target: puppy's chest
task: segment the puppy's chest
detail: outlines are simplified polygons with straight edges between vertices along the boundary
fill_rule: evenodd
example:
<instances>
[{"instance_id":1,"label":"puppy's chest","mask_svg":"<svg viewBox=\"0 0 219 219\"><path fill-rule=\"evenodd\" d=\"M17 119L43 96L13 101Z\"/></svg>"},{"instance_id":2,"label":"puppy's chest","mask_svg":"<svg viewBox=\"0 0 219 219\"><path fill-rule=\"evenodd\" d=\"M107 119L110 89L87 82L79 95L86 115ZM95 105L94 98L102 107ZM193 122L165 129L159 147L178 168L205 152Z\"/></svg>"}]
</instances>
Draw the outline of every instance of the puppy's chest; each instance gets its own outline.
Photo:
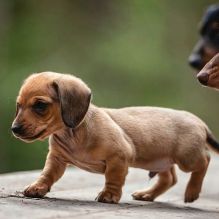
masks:
<instances>
[{"instance_id":1,"label":"puppy's chest","mask_svg":"<svg viewBox=\"0 0 219 219\"><path fill-rule=\"evenodd\" d=\"M80 168L90 172L99 173L104 173L105 171L106 166L105 161L101 160L97 160L89 155L86 151L82 150L75 150L72 154L72 158L73 159L69 160L71 165L72 164Z\"/></svg>"},{"instance_id":2,"label":"puppy's chest","mask_svg":"<svg viewBox=\"0 0 219 219\"><path fill-rule=\"evenodd\" d=\"M71 165L73 165L90 172L97 173L104 173L105 171L106 166L105 161L101 160L102 159L97 159L92 155L89 152L85 145L76 145L72 142L67 142L60 144L59 145L59 150L61 153L63 160L67 163Z\"/></svg>"}]
</instances>

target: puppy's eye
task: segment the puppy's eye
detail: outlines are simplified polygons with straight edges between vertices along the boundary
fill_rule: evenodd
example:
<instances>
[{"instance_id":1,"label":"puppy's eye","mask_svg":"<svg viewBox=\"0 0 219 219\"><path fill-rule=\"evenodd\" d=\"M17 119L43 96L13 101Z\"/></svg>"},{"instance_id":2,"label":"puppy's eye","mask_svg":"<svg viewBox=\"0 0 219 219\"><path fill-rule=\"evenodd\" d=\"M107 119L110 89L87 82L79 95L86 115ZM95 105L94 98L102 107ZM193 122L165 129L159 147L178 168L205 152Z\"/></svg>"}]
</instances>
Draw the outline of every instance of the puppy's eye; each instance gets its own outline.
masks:
<instances>
[{"instance_id":1,"label":"puppy's eye","mask_svg":"<svg viewBox=\"0 0 219 219\"><path fill-rule=\"evenodd\" d=\"M48 103L46 103L41 101L37 101L37 103L36 101L32 107L33 109L36 113L42 115L40 114L44 114L48 107Z\"/></svg>"}]
</instances>

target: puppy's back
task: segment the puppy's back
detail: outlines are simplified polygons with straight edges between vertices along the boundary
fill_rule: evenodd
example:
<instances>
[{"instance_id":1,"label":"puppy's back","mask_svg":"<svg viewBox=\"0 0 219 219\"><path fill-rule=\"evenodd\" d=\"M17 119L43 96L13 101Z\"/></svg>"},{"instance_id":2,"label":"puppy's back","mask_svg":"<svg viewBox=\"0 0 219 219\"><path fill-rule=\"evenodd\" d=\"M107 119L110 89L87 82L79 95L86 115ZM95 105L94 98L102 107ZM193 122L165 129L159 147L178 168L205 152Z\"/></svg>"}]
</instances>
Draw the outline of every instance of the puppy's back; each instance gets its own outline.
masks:
<instances>
[{"instance_id":1,"label":"puppy's back","mask_svg":"<svg viewBox=\"0 0 219 219\"><path fill-rule=\"evenodd\" d=\"M128 108L114 109L104 109L110 116L124 131L133 141L134 144L139 148L143 148L142 145L146 145L151 146L152 151L157 147L161 147L165 150L162 151L169 154L171 149L170 145L176 144L180 146L183 140L184 143L186 138L189 145L191 141L197 141L199 138L204 139L206 138L206 130L207 126L203 121L194 115L188 112L184 111L170 109L166 108L152 107L126 107ZM147 151L149 148L147 146Z\"/></svg>"}]
</instances>

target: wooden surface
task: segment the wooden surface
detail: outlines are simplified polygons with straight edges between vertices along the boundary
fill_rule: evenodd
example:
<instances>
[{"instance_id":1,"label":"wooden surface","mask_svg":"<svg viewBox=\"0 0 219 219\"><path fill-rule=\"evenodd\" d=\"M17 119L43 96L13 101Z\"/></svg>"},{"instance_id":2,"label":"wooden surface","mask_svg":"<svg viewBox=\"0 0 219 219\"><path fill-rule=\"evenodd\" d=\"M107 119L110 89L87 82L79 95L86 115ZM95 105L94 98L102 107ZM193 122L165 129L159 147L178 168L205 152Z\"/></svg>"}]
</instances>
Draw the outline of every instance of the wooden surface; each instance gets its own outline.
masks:
<instances>
[{"instance_id":1,"label":"wooden surface","mask_svg":"<svg viewBox=\"0 0 219 219\"><path fill-rule=\"evenodd\" d=\"M183 196L188 179L190 174L185 174L178 170L178 183L170 190L160 197L154 202L145 202L132 200L131 193L135 191L152 185L156 180L156 178L150 181L148 179L148 172L138 169L130 169L123 191L122 199L118 205L98 203L94 199L103 186L104 182L104 176L90 173L77 169L69 168L64 175L52 188L51 192L43 199L32 199L23 197L21 193L24 187L36 179L41 171L36 171L13 173L0 175L0 219L13 219L32 218L30 219L46 218L53 219L58 218L62 219L73 218L142 218L175 218L188 218L206 219L219 218L219 156L213 156L204 183L202 192L200 198L196 202L188 204L183 204Z\"/></svg>"}]
</instances>

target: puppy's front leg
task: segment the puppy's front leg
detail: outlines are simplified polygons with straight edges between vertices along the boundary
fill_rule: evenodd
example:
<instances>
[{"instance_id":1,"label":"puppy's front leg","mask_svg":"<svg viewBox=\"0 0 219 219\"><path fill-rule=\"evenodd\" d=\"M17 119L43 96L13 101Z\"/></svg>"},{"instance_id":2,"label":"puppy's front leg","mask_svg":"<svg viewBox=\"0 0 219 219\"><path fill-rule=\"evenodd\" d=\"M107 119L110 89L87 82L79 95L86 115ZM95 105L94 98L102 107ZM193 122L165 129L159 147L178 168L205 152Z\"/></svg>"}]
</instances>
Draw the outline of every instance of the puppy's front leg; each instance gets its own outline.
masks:
<instances>
[{"instance_id":1,"label":"puppy's front leg","mask_svg":"<svg viewBox=\"0 0 219 219\"><path fill-rule=\"evenodd\" d=\"M54 182L56 182L63 174L66 168L66 164L60 160L57 156L53 155L52 152L49 152L47 156L46 162L44 167L43 171L37 181L31 184L24 190L23 194L28 197L43 197L50 189Z\"/></svg>"},{"instance_id":2,"label":"puppy's front leg","mask_svg":"<svg viewBox=\"0 0 219 219\"><path fill-rule=\"evenodd\" d=\"M118 203L121 197L122 193L122 186L123 186L125 182L125 178L128 172L128 165L125 159L123 159L116 157L110 158L110 159L106 161L105 181L105 185L104 189L100 192L96 198L97 202L112 203Z\"/></svg>"}]
</instances>

